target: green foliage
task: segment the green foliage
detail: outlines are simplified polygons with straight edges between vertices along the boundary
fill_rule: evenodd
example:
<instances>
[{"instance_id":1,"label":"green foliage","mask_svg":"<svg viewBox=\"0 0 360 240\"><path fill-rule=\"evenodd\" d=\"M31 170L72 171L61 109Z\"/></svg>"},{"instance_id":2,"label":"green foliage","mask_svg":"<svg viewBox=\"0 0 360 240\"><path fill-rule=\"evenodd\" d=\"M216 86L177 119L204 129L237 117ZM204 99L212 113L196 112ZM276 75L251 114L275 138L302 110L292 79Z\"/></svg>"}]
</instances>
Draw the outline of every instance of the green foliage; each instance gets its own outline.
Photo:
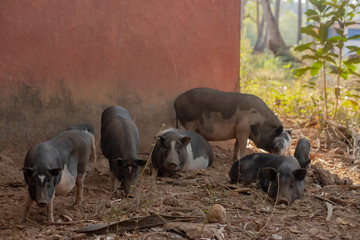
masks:
<instances>
[{"instance_id":1,"label":"green foliage","mask_svg":"<svg viewBox=\"0 0 360 240\"><path fill-rule=\"evenodd\" d=\"M295 48L295 51L303 52L302 60L308 60L313 61L311 65L297 69L296 74L298 77L309 71L312 76L317 76L322 68L322 74L324 87L324 91L323 95L325 103L325 110L327 109L327 73L326 69L331 69L330 74L334 74L337 79L337 84L335 88L335 94L336 100L334 112L334 119L337 111L338 102L340 95L340 78L347 80L350 75L359 75L356 71L356 64L360 63L360 48L356 46L346 46L349 50L348 54L343 54L343 48L348 40L359 39L360 35L347 38L345 32L345 28L355 23L352 20L355 15L360 13L360 5L352 4L352 0L333 0L329 1L323 0L310 0L314 8L306 11L307 18L310 24L302 28L301 32L315 38L313 42L303 44ZM334 27L338 36L329 37L329 31ZM346 55L352 54L357 52L357 56L346 59ZM356 106L355 101L352 101L352 107ZM325 119L327 118L327 111L325 111Z\"/></svg>"},{"instance_id":2,"label":"green foliage","mask_svg":"<svg viewBox=\"0 0 360 240\"><path fill-rule=\"evenodd\" d=\"M295 71L298 67L296 63L284 63L279 58L269 54L261 54L255 55L247 52L246 57L247 61L242 61L243 75L241 79L241 92L246 93L253 94L263 99L273 111L279 115L296 118L300 123L304 122L312 115L317 115L322 119L321 113L324 111L321 101L324 99L317 88L317 78L311 76L309 71L300 77L296 76ZM339 107L338 112L338 117L341 118L341 122L347 125L356 124L360 124L360 113L357 104L351 91L342 88L342 93L347 94L346 98ZM335 102L333 98L329 98L329 110L333 111L335 107ZM328 90L334 90L332 87Z\"/></svg>"}]
</instances>

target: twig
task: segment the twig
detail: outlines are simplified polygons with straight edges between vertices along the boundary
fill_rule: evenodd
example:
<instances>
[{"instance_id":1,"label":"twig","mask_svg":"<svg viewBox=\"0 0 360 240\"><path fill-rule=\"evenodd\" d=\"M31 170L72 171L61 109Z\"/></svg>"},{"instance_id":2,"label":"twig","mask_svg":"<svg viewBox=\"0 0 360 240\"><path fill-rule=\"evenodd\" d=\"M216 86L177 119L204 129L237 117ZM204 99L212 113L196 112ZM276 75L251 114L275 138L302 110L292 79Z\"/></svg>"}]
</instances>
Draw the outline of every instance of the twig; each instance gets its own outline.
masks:
<instances>
[{"instance_id":1,"label":"twig","mask_svg":"<svg viewBox=\"0 0 360 240\"><path fill-rule=\"evenodd\" d=\"M340 134L349 144L353 149L353 145L347 138L343 133L334 126L333 127L334 132L336 129L336 132L340 133Z\"/></svg>"},{"instance_id":2,"label":"twig","mask_svg":"<svg viewBox=\"0 0 360 240\"><path fill-rule=\"evenodd\" d=\"M336 187L341 188L348 188L353 190L356 189L360 189L360 185L335 185Z\"/></svg>"},{"instance_id":3,"label":"twig","mask_svg":"<svg viewBox=\"0 0 360 240\"><path fill-rule=\"evenodd\" d=\"M38 226L40 226L42 225L34 221L27 217L26 216L26 220Z\"/></svg>"},{"instance_id":4,"label":"twig","mask_svg":"<svg viewBox=\"0 0 360 240\"><path fill-rule=\"evenodd\" d=\"M147 161L143 169L139 175L135 183L131 188L127 196L126 197L127 200L131 195L131 194L133 191L135 187L141 178L146 169L149 164L150 160L152 156L153 151L156 144L157 139L160 133L165 126L165 124L162 124L162 126L159 131L155 138L154 145L153 143L152 148Z\"/></svg>"},{"instance_id":5,"label":"twig","mask_svg":"<svg viewBox=\"0 0 360 240\"><path fill-rule=\"evenodd\" d=\"M315 195L311 195L313 196L314 196L314 197L319 199L330 203L334 205L339 206L338 204L328 199Z\"/></svg>"},{"instance_id":6,"label":"twig","mask_svg":"<svg viewBox=\"0 0 360 240\"><path fill-rule=\"evenodd\" d=\"M228 190L232 193L233 193L234 196L238 196L238 193L246 193L251 192L251 189L249 188L233 188L233 186L223 185L225 184L220 184L220 186Z\"/></svg>"},{"instance_id":7,"label":"twig","mask_svg":"<svg viewBox=\"0 0 360 240\"><path fill-rule=\"evenodd\" d=\"M86 190L87 189L98 190L105 192L104 193L111 195L109 194L112 194L112 192L105 190L105 189L93 186L89 187L90 186L84 186Z\"/></svg>"},{"instance_id":8,"label":"twig","mask_svg":"<svg viewBox=\"0 0 360 240\"><path fill-rule=\"evenodd\" d=\"M87 220L80 220L78 221L62 222L51 222L45 221L44 223L48 225L70 225L77 224L85 222L87 222Z\"/></svg>"},{"instance_id":9,"label":"twig","mask_svg":"<svg viewBox=\"0 0 360 240\"><path fill-rule=\"evenodd\" d=\"M280 188L280 184L279 179L280 173L277 174L277 179L278 185L277 194L275 202L273 209L269 218L265 224L260 230L260 231L255 234L251 239L256 238L267 226L272 218L275 211L278 200L279 192Z\"/></svg>"}]
</instances>

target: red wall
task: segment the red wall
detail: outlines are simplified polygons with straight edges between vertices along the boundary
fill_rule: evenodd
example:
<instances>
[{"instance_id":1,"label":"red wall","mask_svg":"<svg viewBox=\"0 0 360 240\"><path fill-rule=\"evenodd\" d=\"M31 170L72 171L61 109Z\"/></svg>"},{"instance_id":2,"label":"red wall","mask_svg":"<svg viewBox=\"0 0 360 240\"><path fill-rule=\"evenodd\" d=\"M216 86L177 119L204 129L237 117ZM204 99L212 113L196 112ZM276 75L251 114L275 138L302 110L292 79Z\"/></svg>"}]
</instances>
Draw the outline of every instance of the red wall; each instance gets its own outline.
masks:
<instances>
[{"instance_id":1,"label":"red wall","mask_svg":"<svg viewBox=\"0 0 360 240\"><path fill-rule=\"evenodd\" d=\"M233 92L237 88L239 71L239 23L240 1L236 0L78 0L0 0L0 88L3 109L12 102L4 98L12 98L18 94L23 94L24 89L17 93L23 84L39 94L43 105L47 105L52 94L61 88L71 96L73 100L102 104L121 104L131 106L129 102L135 99L146 108L146 102L153 105L162 98L171 100L182 91L195 87L207 86ZM115 98L119 93L130 95L124 103ZM139 110L138 118L142 117Z\"/></svg>"}]
</instances>

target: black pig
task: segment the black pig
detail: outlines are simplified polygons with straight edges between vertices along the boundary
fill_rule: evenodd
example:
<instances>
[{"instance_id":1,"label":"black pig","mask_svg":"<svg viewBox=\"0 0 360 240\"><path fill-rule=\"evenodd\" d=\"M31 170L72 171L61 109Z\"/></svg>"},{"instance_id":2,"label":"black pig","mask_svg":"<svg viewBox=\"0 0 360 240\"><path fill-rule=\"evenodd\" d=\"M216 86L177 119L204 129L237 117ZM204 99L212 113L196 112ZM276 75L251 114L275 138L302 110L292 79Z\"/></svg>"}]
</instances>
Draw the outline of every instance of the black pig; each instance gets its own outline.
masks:
<instances>
[{"instance_id":1,"label":"black pig","mask_svg":"<svg viewBox=\"0 0 360 240\"><path fill-rule=\"evenodd\" d=\"M270 197L274 199L278 196L277 202L280 204L290 205L294 200L300 198L304 190L304 179L307 173L306 169L301 168L296 158L289 156L285 156L273 154L260 153L256 153L247 156L234 163L229 173L232 183L236 183L240 180L247 184L258 182L258 184Z\"/></svg>"},{"instance_id":2,"label":"black pig","mask_svg":"<svg viewBox=\"0 0 360 240\"><path fill-rule=\"evenodd\" d=\"M124 189L126 195L130 194L131 187L136 181L138 174L138 165L145 165L146 161L137 158L137 154L139 141L139 134L135 123L130 116L129 112L125 108L118 106L113 106L104 110L101 117L101 148L104 155L109 161L112 191L116 191L116 178L120 181Z\"/></svg>"},{"instance_id":3,"label":"black pig","mask_svg":"<svg viewBox=\"0 0 360 240\"><path fill-rule=\"evenodd\" d=\"M298 160L299 163L302 168L308 169L309 163L310 165L311 160L309 160L310 150L310 141L304 138L299 140L294 153L294 157Z\"/></svg>"},{"instance_id":4,"label":"black pig","mask_svg":"<svg viewBox=\"0 0 360 240\"><path fill-rule=\"evenodd\" d=\"M41 143L30 149L27 154L25 159L23 171L25 180L28 186L28 193L22 218L20 220L22 223L26 218L34 200L39 207L47 207L47 218L49 222L53 222L53 203L55 195L63 195L69 192L76 183L77 189L77 195L75 204L80 204L83 200L83 182L86 172L93 142L92 134L82 131L74 130L70 130L59 134L53 138L46 142Z\"/></svg>"}]
</instances>

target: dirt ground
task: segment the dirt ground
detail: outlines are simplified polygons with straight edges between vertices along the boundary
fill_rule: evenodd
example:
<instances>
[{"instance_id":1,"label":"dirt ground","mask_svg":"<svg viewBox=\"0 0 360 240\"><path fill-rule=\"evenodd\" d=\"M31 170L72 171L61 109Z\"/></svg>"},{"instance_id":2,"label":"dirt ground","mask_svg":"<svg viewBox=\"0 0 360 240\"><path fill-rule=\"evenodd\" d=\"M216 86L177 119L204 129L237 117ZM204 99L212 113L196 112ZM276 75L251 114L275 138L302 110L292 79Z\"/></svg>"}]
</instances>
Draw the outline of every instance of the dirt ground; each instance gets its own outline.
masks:
<instances>
[{"instance_id":1,"label":"dirt ground","mask_svg":"<svg viewBox=\"0 0 360 240\"><path fill-rule=\"evenodd\" d=\"M90 163L85 182L86 187L84 193L85 203L81 206L71 206L75 199L75 188L66 196L55 197L54 208L54 216L56 224L47 225L45 211L33 205L27 222L21 225L17 223L23 209L24 200L27 190L21 171L23 160L28 149L20 144L15 145L0 153L0 239L175 239L342 239L360 239L360 191L358 185L360 181L360 157L352 157L346 146L331 142L319 134L316 128L300 128L295 122L283 120L285 127L293 129L292 153L294 152L298 139L305 136L310 139L312 161L305 182L305 191L303 197L289 206L279 205L274 208L274 202L266 198L265 193L256 186L230 185L228 172L232 164L233 141L211 143L215 157L213 165L206 170L181 175L178 179L158 178L147 169L140 177L137 185L135 197L126 199L121 189L118 197L110 192L108 165L98 146L97 153L98 161ZM183 222L168 223L158 226L140 229L141 223L136 230L123 231L109 230L102 233L79 233L74 230L93 224L106 223L151 215L151 216L163 216L182 217ZM209 224L204 219L204 213L215 203L221 204L226 210L226 222ZM248 153L260 151L250 144ZM149 153L139 155L145 159ZM323 179L317 173L321 171ZM352 186L344 185L353 182Z\"/></svg>"}]
</instances>

